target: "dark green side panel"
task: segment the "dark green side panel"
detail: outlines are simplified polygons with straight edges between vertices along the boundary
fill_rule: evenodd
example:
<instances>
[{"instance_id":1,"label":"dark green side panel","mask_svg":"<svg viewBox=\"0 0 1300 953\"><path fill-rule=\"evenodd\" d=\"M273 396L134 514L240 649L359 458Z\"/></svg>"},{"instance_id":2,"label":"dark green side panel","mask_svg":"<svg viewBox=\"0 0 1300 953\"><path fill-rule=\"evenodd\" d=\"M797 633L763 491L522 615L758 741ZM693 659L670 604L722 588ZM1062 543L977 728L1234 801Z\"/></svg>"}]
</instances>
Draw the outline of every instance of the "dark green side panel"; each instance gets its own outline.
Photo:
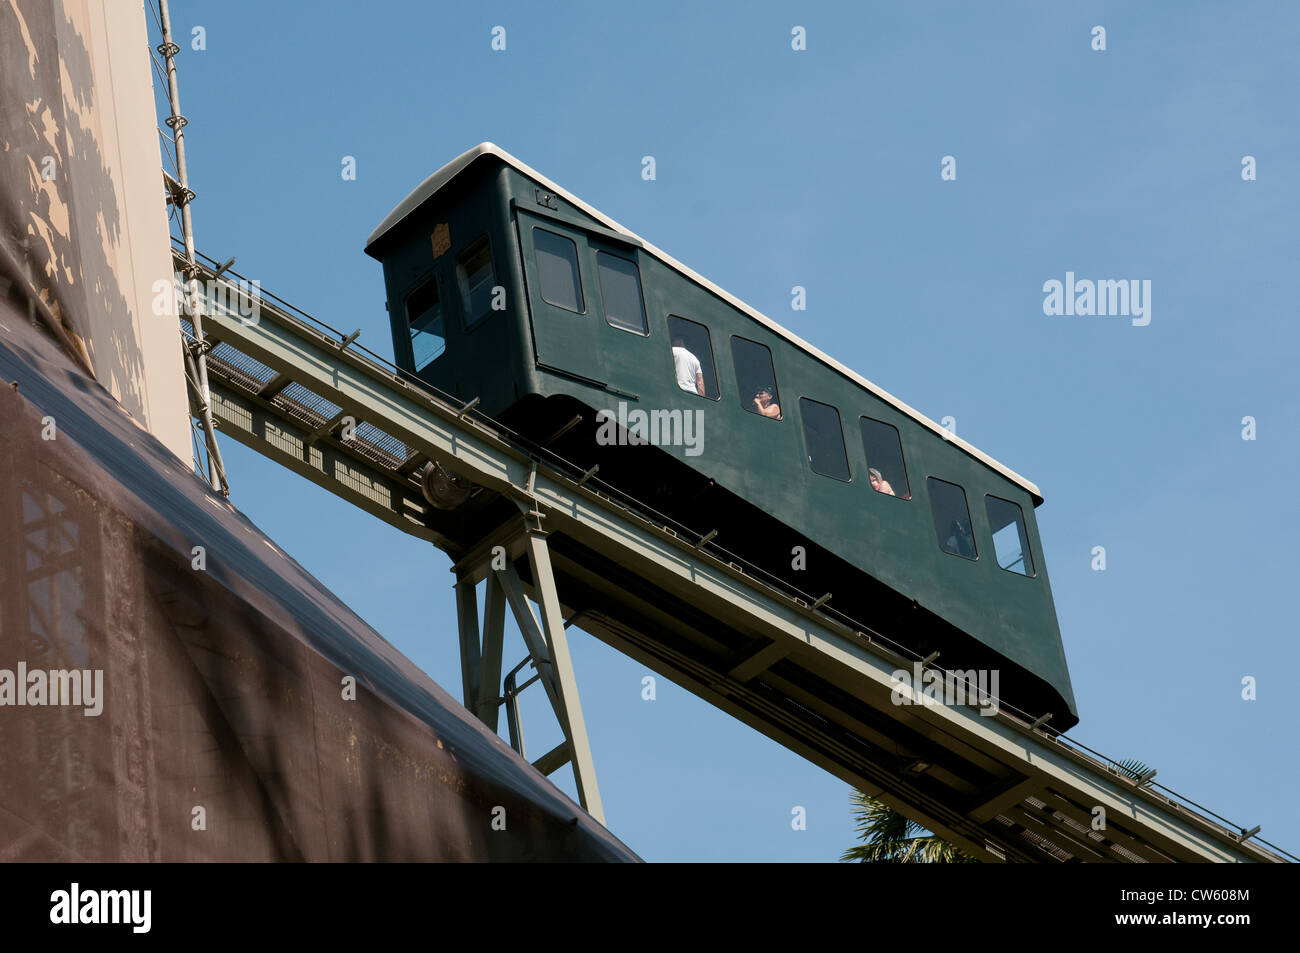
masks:
<instances>
[{"instance_id":1,"label":"dark green side panel","mask_svg":"<svg viewBox=\"0 0 1300 953\"><path fill-rule=\"evenodd\" d=\"M447 350L419 376L464 399L479 395L484 411L498 415L528 396L566 395L595 411L677 411L699 421L701 438L694 446L674 445L661 448L685 464L1050 684L1070 709L1064 723L1073 725L1075 705L1034 515L1035 501L1025 489L646 251L495 157L480 159L407 219L380 251L392 313L398 362L409 367L412 356L398 303L429 274L446 286L457 309L455 254L478 234L488 234L507 306L467 333L462 314L448 321ZM801 398L837 408L848 467L847 481L814 472L800 410ZM872 490L859 419L865 417L897 428L906 470L893 497ZM929 476L961 487L967 500L974 559L943 551L931 509ZM644 302L644 331L610 322L598 266L601 254L634 264ZM998 566L986 500L990 496L1017 505L1022 514L1035 575L1025 575ZM691 341L709 384L703 397L677 384L670 335L670 315L708 329ZM755 386L751 365L736 368L734 337L770 351L780 420L751 412ZM449 226L452 250L435 260L430 237L441 222Z\"/></svg>"}]
</instances>

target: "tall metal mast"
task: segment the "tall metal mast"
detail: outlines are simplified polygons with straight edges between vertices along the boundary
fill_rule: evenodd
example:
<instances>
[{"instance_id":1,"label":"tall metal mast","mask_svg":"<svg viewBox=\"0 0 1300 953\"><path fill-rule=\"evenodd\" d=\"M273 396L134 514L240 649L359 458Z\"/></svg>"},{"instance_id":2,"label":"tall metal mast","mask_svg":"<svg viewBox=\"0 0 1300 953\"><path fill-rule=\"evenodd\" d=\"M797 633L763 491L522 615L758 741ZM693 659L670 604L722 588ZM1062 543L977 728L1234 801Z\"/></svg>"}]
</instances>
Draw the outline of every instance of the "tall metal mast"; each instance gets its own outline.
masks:
<instances>
[{"instance_id":1,"label":"tall metal mast","mask_svg":"<svg viewBox=\"0 0 1300 953\"><path fill-rule=\"evenodd\" d=\"M186 346L187 371L191 386L194 390L208 455L209 482L225 496L230 494L222 458L217 444L212 414L206 355L210 345L205 341L202 328L202 306L198 283L198 276L190 204L195 192L189 190L183 129L189 121L181 114L175 57L180 49L172 40L168 0L158 0L162 42L157 49L165 61L170 113L165 122L172 131L174 139L178 189L174 189L173 202L180 207L186 263L184 274L187 303L193 328L194 344Z\"/></svg>"}]
</instances>

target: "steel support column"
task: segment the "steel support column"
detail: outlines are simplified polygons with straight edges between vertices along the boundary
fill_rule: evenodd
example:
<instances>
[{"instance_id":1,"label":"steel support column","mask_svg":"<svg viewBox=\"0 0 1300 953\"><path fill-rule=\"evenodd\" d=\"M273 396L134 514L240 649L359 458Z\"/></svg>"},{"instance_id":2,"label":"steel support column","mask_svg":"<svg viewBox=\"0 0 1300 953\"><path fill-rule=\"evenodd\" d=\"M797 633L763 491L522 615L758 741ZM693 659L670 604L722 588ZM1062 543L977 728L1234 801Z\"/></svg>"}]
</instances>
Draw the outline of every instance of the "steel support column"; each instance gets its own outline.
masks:
<instances>
[{"instance_id":1,"label":"steel support column","mask_svg":"<svg viewBox=\"0 0 1300 953\"><path fill-rule=\"evenodd\" d=\"M480 624L475 581L482 566L458 564L456 594L464 705L492 731L498 730L501 695L501 678L505 607L508 603L566 741L534 765L548 775L568 761L572 765L580 803L598 821L604 825L604 816L559 600L544 532L529 530L522 535L532 574L534 595L541 613L540 621L529 602L522 579L512 562L505 561L504 568L491 567L492 557L488 557L483 617ZM522 738L512 737L512 746L522 754Z\"/></svg>"},{"instance_id":2,"label":"steel support column","mask_svg":"<svg viewBox=\"0 0 1300 953\"><path fill-rule=\"evenodd\" d=\"M481 655L476 588L472 578L461 576L455 585L455 589L462 674L462 685L463 703L469 711L477 714L480 691L480 677Z\"/></svg>"},{"instance_id":3,"label":"steel support column","mask_svg":"<svg viewBox=\"0 0 1300 953\"><path fill-rule=\"evenodd\" d=\"M593 760L581 707L560 604L544 533L530 529L527 534L527 549L547 644L550 651L551 668L563 709L561 716L570 745L571 761L584 808L604 825L604 816L596 779Z\"/></svg>"},{"instance_id":4,"label":"steel support column","mask_svg":"<svg viewBox=\"0 0 1300 953\"><path fill-rule=\"evenodd\" d=\"M501 701L502 661L505 603L504 591L494 573L486 577L485 601L483 617L478 694L474 711L478 718L495 733L498 729L499 715Z\"/></svg>"}]
</instances>

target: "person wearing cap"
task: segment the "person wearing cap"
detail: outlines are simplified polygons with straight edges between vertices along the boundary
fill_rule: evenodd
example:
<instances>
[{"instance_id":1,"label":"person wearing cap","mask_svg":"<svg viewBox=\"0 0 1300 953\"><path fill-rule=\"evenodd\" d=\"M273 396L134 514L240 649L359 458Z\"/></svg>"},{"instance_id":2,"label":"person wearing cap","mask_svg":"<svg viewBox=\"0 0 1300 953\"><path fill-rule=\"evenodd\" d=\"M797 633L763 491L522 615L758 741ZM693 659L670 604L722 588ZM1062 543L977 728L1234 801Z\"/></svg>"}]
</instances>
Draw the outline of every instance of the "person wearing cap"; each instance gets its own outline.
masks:
<instances>
[{"instance_id":1,"label":"person wearing cap","mask_svg":"<svg viewBox=\"0 0 1300 953\"><path fill-rule=\"evenodd\" d=\"M754 396L755 412L767 417L775 419L781 419L781 408L773 399L772 391L765 387L759 389Z\"/></svg>"}]
</instances>

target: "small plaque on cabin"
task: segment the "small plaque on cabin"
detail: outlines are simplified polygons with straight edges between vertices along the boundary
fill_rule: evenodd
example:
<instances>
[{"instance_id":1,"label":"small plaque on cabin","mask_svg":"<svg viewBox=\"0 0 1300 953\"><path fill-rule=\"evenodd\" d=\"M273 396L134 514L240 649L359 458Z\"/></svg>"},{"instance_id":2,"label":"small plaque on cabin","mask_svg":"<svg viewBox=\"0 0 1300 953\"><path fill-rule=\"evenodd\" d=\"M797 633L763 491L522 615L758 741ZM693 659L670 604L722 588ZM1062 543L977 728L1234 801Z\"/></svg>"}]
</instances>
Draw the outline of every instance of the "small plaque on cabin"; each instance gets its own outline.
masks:
<instances>
[{"instance_id":1,"label":"small plaque on cabin","mask_svg":"<svg viewBox=\"0 0 1300 953\"><path fill-rule=\"evenodd\" d=\"M431 236L433 256L436 260L449 250L451 244L448 223L440 223L435 228Z\"/></svg>"}]
</instances>

